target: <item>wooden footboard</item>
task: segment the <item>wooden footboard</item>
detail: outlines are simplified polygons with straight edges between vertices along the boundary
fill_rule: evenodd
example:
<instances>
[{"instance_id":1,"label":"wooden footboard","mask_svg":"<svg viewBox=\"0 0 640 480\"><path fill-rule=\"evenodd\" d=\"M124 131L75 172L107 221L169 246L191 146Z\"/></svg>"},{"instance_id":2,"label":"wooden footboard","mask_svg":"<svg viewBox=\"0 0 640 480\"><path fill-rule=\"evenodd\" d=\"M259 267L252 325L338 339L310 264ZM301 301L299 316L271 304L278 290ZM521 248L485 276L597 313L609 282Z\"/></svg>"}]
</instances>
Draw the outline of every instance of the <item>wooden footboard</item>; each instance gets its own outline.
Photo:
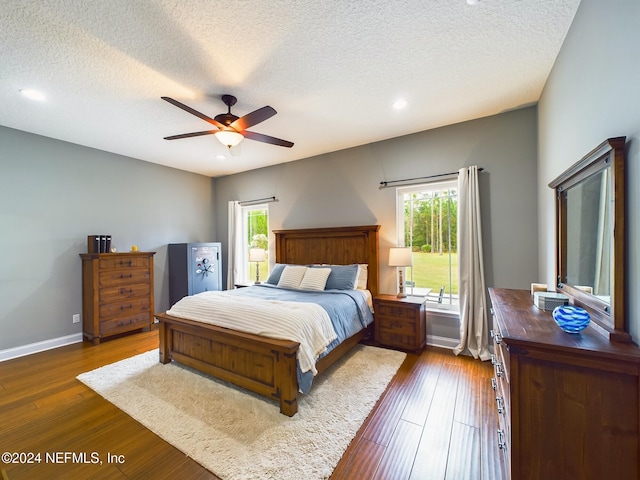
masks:
<instances>
[{"instance_id":1,"label":"wooden footboard","mask_svg":"<svg viewBox=\"0 0 640 480\"><path fill-rule=\"evenodd\" d=\"M156 314L159 324L159 361L164 364L173 360L219 379L229 382L253 392L278 401L281 413L288 416L296 415L298 409L297 352L300 344L292 341L273 339L171 316L166 314ZM319 373L323 372L364 338L368 330L362 330L342 343L331 352L317 362L317 369Z\"/></svg>"},{"instance_id":2,"label":"wooden footboard","mask_svg":"<svg viewBox=\"0 0 640 480\"><path fill-rule=\"evenodd\" d=\"M298 391L296 354L299 346L297 342L267 338L212 325L174 317L166 314L155 314L160 323L160 363L167 363L174 359L183 364L256 393L279 401L281 413L292 417L297 411L297 395Z\"/></svg>"}]
</instances>

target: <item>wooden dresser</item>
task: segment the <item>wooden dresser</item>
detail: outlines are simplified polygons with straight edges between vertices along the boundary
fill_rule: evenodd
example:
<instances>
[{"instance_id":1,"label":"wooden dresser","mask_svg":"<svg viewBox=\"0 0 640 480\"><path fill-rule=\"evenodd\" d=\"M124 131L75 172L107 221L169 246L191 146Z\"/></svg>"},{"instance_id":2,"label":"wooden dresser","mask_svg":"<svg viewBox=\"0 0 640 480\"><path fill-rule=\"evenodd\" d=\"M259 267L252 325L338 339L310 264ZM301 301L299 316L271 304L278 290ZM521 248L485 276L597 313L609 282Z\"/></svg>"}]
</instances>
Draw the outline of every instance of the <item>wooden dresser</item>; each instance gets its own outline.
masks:
<instances>
[{"instance_id":1,"label":"wooden dresser","mask_svg":"<svg viewBox=\"0 0 640 480\"><path fill-rule=\"evenodd\" d=\"M101 340L106 337L150 326L154 321L153 256L156 252L133 252L129 253L102 253L80 254L82 261L83 315L83 336L95 344L99 344Z\"/></svg>"},{"instance_id":2,"label":"wooden dresser","mask_svg":"<svg viewBox=\"0 0 640 480\"><path fill-rule=\"evenodd\" d=\"M578 334L566 333L555 323L550 312L536 308L529 290L489 289L492 305L495 376L492 380L499 423L498 439L499 455L507 473L506 478L538 480L548 478L560 479L627 480L640 478L640 350L635 344L611 342L598 333L591 325Z\"/></svg>"},{"instance_id":3,"label":"wooden dresser","mask_svg":"<svg viewBox=\"0 0 640 480\"><path fill-rule=\"evenodd\" d=\"M381 344L406 350L421 350L426 345L426 322L425 297L411 297L399 298L395 295L380 294L374 297L375 335L375 341Z\"/></svg>"}]
</instances>

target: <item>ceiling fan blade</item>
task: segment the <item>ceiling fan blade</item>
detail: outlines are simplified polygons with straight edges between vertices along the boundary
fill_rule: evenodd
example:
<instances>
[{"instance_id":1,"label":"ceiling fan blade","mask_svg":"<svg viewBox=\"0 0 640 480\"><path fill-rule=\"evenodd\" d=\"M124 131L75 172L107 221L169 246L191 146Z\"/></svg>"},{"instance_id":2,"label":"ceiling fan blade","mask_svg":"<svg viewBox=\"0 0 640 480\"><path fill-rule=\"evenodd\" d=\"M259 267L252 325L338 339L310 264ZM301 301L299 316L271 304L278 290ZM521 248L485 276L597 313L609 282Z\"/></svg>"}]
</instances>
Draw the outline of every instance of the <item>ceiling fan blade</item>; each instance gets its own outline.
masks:
<instances>
[{"instance_id":1,"label":"ceiling fan blade","mask_svg":"<svg viewBox=\"0 0 640 480\"><path fill-rule=\"evenodd\" d=\"M295 143L262 134L253 132L245 130L241 132L244 137L253 140L270 144L280 146L291 148Z\"/></svg>"},{"instance_id":2,"label":"ceiling fan blade","mask_svg":"<svg viewBox=\"0 0 640 480\"><path fill-rule=\"evenodd\" d=\"M172 140L200 136L214 134L218 132L220 130L207 130L209 131L204 131L175 135L167 137L164 137L165 140Z\"/></svg>"},{"instance_id":3,"label":"ceiling fan blade","mask_svg":"<svg viewBox=\"0 0 640 480\"><path fill-rule=\"evenodd\" d=\"M188 106L180 102L169 97L160 97L164 100L185 111L192 114L213 125L221 129L225 128L225 125Z\"/></svg>"},{"instance_id":4,"label":"ceiling fan blade","mask_svg":"<svg viewBox=\"0 0 640 480\"><path fill-rule=\"evenodd\" d=\"M245 129L249 128L270 118L276 114L276 110L269 106L265 106L239 118L229 125L240 132Z\"/></svg>"}]
</instances>

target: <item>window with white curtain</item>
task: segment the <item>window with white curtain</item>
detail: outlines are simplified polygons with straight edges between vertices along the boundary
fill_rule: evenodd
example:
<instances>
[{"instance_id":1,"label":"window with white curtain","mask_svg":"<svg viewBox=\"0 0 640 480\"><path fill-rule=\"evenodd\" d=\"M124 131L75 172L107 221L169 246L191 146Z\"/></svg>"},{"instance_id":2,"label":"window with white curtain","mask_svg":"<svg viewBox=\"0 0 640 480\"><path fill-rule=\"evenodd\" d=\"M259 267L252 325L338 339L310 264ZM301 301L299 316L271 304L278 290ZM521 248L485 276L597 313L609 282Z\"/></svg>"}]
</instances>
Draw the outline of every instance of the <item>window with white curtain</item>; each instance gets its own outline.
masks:
<instances>
[{"instance_id":1,"label":"window with white curtain","mask_svg":"<svg viewBox=\"0 0 640 480\"><path fill-rule=\"evenodd\" d=\"M256 280L256 266L260 273L259 278L263 282L267 279L269 271L269 210L267 204L256 204L252 205L242 206L242 240L243 250L242 254L244 259L242 277L245 282L251 282ZM253 248L264 249L266 253L265 260L260 262L249 262L249 250Z\"/></svg>"},{"instance_id":2,"label":"window with white curtain","mask_svg":"<svg viewBox=\"0 0 640 480\"><path fill-rule=\"evenodd\" d=\"M412 267L404 267L405 290L408 295L425 296L428 302L437 303L444 308L458 304L457 200L457 180L429 183L397 188L397 212L398 246L412 247Z\"/></svg>"}]
</instances>

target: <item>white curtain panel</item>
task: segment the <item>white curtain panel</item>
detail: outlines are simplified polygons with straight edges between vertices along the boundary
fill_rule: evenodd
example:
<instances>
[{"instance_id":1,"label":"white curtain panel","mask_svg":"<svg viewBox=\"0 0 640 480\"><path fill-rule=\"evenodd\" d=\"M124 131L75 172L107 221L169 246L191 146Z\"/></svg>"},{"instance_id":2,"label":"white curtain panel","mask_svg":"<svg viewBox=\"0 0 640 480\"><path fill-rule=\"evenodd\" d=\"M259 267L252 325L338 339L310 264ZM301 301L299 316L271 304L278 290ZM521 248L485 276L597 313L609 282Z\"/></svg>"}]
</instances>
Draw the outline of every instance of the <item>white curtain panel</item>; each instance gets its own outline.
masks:
<instances>
[{"instance_id":1,"label":"white curtain panel","mask_svg":"<svg viewBox=\"0 0 640 480\"><path fill-rule=\"evenodd\" d=\"M233 289L240 278L243 266L242 265L242 207L238 201L228 201L228 261L227 289Z\"/></svg>"},{"instance_id":2,"label":"white curtain panel","mask_svg":"<svg viewBox=\"0 0 640 480\"><path fill-rule=\"evenodd\" d=\"M460 343L454 350L455 355L468 352L475 358L486 360L490 359L488 335L488 320L483 261L482 237L477 166L459 169L458 182L458 249L460 328Z\"/></svg>"}]
</instances>

